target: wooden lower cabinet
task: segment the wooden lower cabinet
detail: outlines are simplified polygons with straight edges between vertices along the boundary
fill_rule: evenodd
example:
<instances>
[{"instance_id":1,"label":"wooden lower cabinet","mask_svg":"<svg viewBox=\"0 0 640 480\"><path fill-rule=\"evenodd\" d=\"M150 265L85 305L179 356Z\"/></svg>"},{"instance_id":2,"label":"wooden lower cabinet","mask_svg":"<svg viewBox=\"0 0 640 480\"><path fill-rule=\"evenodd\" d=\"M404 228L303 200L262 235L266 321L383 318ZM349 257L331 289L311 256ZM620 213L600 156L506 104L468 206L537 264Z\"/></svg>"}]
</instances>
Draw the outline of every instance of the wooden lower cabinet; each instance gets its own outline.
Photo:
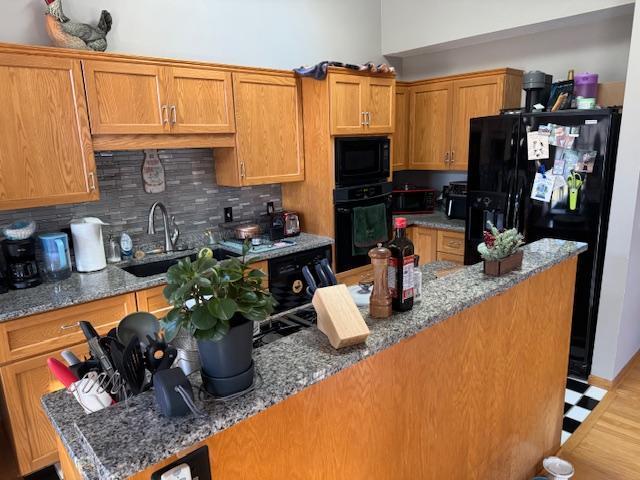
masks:
<instances>
[{"instance_id":1,"label":"wooden lower cabinet","mask_svg":"<svg viewBox=\"0 0 640 480\"><path fill-rule=\"evenodd\" d=\"M126 315L136 310L135 293L129 293L5 322L0 324L0 375L4 410L2 417L12 440L20 474L25 475L56 462L57 456L54 431L41 406L41 396L62 388L49 371L46 362L52 356L62 360L59 352L69 349L81 358L88 354L88 347L76 324L80 320L89 320L100 334L104 335Z\"/></svg>"},{"instance_id":2,"label":"wooden lower cabinet","mask_svg":"<svg viewBox=\"0 0 640 480\"><path fill-rule=\"evenodd\" d=\"M436 260L437 230L417 226L413 226L408 229L407 233L414 246L414 253L419 256L419 264L422 265L432 262Z\"/></svg>"},{"instance_id":3,"label":"wooden lower cabinet","mask_svg":"<svg viewBox=\"0 0 640 480\"><path fill-rule=\"evenodd\" d=\"M137 310L151 313L160 319L165 317L166 315L172 308L171 306L165 298L163 292L165 286L164 284L159 286L136 292Z\"/></svg>"},{"instance_id":4,"label":"wooden lower cabinet","mask_svg":"<svg viewBox=\"0 0 640 480\"><path fill-rule=\"evenodd\" d=\"M437 261L447 261L458 264L463 265L464 263L464 256L462 255L457 255L449 253L441 252L437 252L437 256L436 257Z\"/></svg>"},{"instance_id":5,"label":"wooden lower cabinet","mask_svg":"<svg viewBox=\"0 0 640 480\"><path fill-rule=\"evenodd\" d=\"M360 284L359 283L362 279L370 276L372 279L373 269L372 264L369 264L364 266L336 274L336 277L339 283L342 283L348 286Z\"/></svg>"},{"instance_id":6,"label":"wooden lower cabinet","mask_svg":"<svg viewBox=\"0 0 640 480\"><path fill-rule=\"evenodd\" d=\"M62 361L59 353L65 349L69 349L81 358L88 354L88 346L84 343L71 347L66 347L58 351L41 355L0 367L0 375L6 408L6 414L4 420L12 437L20 474L25 475L57 462L57 456L54 430L41 405L40 400L43 395L64 388L53 376L48 369L46 362L49 357L55 357Z\"/></svg>"}]
</instances>

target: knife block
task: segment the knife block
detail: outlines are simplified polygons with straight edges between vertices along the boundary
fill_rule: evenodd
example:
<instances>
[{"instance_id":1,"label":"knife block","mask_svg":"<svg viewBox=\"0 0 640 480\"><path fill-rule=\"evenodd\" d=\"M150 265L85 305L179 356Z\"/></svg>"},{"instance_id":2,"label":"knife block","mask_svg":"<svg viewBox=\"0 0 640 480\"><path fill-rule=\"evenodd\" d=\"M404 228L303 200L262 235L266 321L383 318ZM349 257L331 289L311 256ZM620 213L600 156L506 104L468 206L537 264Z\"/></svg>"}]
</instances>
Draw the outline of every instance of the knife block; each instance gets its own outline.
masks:
<instances>
[{"instance_id":1,"label":"knife block","mask_svg":"<svg viewBox=\"0 0 640 480\"><path fill-rule=\"evenodd\" d=\"M317 314L317 325L319 330L327 336L331 345L337 349L365 342L370 333L369 329L345 285L340 284L317 289L313 297L312 302Z\"/></svg>"}]
</instances>

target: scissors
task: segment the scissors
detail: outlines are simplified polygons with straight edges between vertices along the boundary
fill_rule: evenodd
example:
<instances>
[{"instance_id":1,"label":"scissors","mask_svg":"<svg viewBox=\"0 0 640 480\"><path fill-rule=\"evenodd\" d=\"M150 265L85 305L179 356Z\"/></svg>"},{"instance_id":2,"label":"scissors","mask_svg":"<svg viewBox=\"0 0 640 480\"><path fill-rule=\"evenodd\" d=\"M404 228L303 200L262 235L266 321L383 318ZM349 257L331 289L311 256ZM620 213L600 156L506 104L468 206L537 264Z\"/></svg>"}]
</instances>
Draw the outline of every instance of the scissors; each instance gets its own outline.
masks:
<instances>
[{"instance_id":1,"label":"scissors","mask_svg":"<svg viewBox=\"0 0 640 480\"><path fill-rule=\"evenodd\" d=\"M577 209L578 199L578 193L580 189L584 182L580 174L575 172L571 172L568 177L566 181L569 188L569 210L573 211Z\"/></svg>"}]
</instances>

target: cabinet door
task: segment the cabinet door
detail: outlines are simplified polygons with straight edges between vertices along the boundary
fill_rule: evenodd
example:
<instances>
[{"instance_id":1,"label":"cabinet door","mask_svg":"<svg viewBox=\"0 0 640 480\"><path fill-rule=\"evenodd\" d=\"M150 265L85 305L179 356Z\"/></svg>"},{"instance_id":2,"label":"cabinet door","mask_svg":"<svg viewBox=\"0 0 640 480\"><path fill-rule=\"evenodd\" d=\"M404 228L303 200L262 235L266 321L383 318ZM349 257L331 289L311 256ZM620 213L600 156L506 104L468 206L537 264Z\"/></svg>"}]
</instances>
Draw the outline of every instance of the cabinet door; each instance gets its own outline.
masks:
<instances>
[{"instance_id":1,"label":"cabinet door","mask_svg":"<svg viewBox=\"0 0 640 480\"><path fill-rule=\"evenodd\" d=\"M161 285L159 286L135 292L136 297L137 310L151 313L159 319L164 318L169 311L173 308L167 301L163 295L163 291L166 285Z\"/></svg>"},{"instance_id":2,"label":"cabinet door","mask_svg":"<svg viewBox=\"0 0 640 480\"><path fill-rule=\"evenodd\" d=\"M95 165L83 88L80 62L76 60L28 55L0 54L0 121L2 136L0 143L0 210L14 209L68 203L74 203L99 199L95 173Z\"/></svg>"},{"instance_id":3,"label":"cabinet door","mask_svg":"<svg viewBox=\"0 0 640 480\"><path fill-rule=\"evenodd\" d=\"M370 77L368 80L368 95L367 102L365 106L366 116L366 125L365 129L366 133L386 134L393 133L394 129L395 117L394 107L395 99L395 79L391 78L382 78Z\"/></svg>"},{"instance_id":4,"label":"cabinet door","mask_svg":"<svg viewBox=\"0 0 640 480\"><path fill-rule=\"evenodd\" d=\"M169 114L172 133L233 133L235 129L231 73L210 69L169 67L171 74L171 89L169 97Z\"/></svg>"},{"instance_id":5,"label":"cabinet door","mask_svg":"<svg viewBox=\"0 0 640 480\"><path fill-rule=\"evenodd\" d=\"M422 265L432 262L436 260L437 244L437 230L424 227L415 226L408 228L408 235L414 245L415 254L420 256L419 264Z\"/></svg>"},{"instance_id":6,"label":"cabinet door","mask_svg":"<svg viewBox=\"0 0 640 480\"><path fill-rule=\"evenodd\" d=\"M276 183L299 181L304 180L304 159L302 137L301 103L296 78L287 76L233 73L237 133L236 137L241 181L245 185Z\"/></svg>"},{"instance_id":7,"label":"cabinet door","mask_svg":"<svg viewBox=\"0 0 640 480\"><path fill-rule=\"evenodd\" d=\"M57 456L54 430L39 401L43 395L64 388L53 376L49 370L46 363L47 358L53 356L62 361L59 351L14 363L0 368L0 378L2 383L8 415L7 419L10 426L19 468L22 476L57 462ZM72 351L81 358L88 355L88 348L85 343L68 349Z\"/></svg>"},{"instance_id":8,"label":"cabinet door","mask_svg":"<svg viewBox=\"0 0 640 480\"><path fill-rule=\"evenodd\" d=\"M472 118L493 115L499 113L503 91L503 82L501 76L489 76L453 81L453 112L450 169L467 171L470 121Z\"/></svg>"},{"instance_id":9,"label":"cabinet door","mask_svg":"<svg viewBox=\"0 0 640 480\"><path fill-rule=\"evenodd\" d=\"M410 96L408 87L400 86L396 86L396 92L395 96L396 100L395 109L396 113L395 118L396 118L395 129L393 137L392 162L393 170L402 170L408 167L409 139L409 104Z\"/></svg>"},{"instance_id":10,"label":"cabinet door","mask_svg":"<svg viewBox=\"0 0 640 480\"><path fill-rule=\"evenodd\" d=\"M338 74L329 74L331 132L333 135L354 134L362 134L365 130L365 120L364 113L367 100L368 80L367 76Z\"/></svg>"},{"instance_id":11,"label":"cabinet door","mask_svg":"<svg viewBox=\"0 0 640 480\"><path fill-rule=\"evenodd\" d=\"M86 60L83 64L92 134L156 134L169 132L169 114L167 106L166 83L167 72L165 67L145 64Z\"/></svg>"},{"instance_id":12,"label":"cabinet door","mask_svg":"<svg viewBox=\"0 0 640 480\"><path fill-rule=\"evenodd\" d=\"M443 82L417 86L411 88L410 114L411 118L410 145L410 169L438 170L448 169L449 150L451 133L452 82Z\"/></svg>"},{"instance_id":13,"label":"cabinet door","mask_svg":"<svg viewBox=\"0 0 640 480\"><path fill-rule=\"evenodd\" d=\"M464 246L465 238L464 233L443 230L439 230L438 234L437 251L460 256L464 256Z\"/></svg>"}]
</instances>

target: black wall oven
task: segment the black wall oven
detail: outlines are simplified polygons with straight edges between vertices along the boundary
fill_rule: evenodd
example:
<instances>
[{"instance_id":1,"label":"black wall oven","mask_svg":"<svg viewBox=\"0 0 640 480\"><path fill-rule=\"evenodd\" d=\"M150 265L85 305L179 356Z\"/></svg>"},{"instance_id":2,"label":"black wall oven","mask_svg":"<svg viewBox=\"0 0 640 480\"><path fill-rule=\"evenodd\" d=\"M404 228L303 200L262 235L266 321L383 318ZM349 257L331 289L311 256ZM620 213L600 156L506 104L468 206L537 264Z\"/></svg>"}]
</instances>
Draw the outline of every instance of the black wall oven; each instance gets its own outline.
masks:
<instances>
[{"instance_id":1,"label":"black wall oven","mask_svg":"<svg viewBox=\"0 0 640 480\"><path fill-rule=\"evenodd\" d=\"M335 139L335 181L336 187L345 187L371 184L386 181L390 175L390 145L388 137L339 137Z\"/></svg>"},{"instance_id":2,"label":"black wall oven","mask_svg":"<svg viewBox=\"0 0 640 480\"><path fill-rule=\"evenodd\" d=\"M369 264L370 260L367 253L360 248L355 248L354 237L354 208L378 205L383 205L386 212L386 237L385 241L389 241L392 230L392 185L389 181L375 184L355 187L337 188L334 191L335 235L336 272L342 272Z\"/></svg>"}]
</instances>

